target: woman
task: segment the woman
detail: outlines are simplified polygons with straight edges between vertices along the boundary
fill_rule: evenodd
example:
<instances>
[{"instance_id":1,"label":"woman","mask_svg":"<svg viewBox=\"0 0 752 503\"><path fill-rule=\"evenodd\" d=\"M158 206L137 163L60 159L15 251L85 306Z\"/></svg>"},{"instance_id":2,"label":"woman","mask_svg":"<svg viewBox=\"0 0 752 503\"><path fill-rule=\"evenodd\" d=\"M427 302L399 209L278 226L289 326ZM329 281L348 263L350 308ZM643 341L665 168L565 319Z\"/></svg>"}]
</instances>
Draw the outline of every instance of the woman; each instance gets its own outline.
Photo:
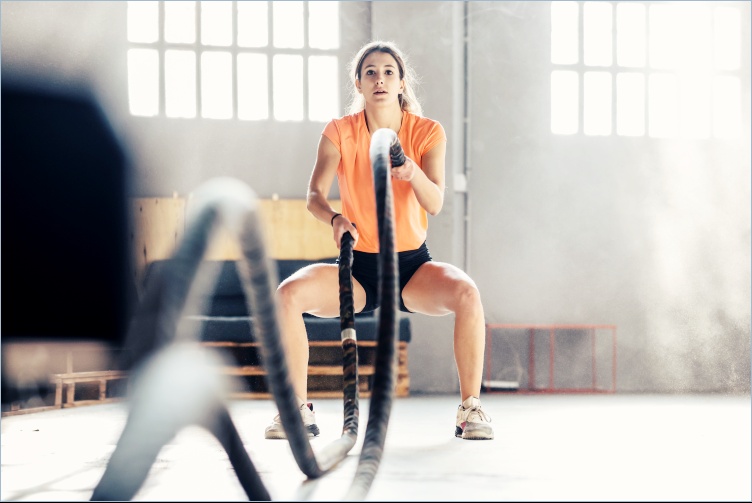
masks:
<instances>
[{"instance_id":1,"label":"woman","mask_svg":"<svg viewBox=\"0 0 752 503\"><path fill-rule=\"evenodd\" d=\"M397 133L407 159L404 165L391 170L393 192L396 244L399 261L400 310L435 316L455 314L454 351L460 385L461 403L457 409L455 435L465 439L493 439L490 417L483 411L479 398L483 363L485 325L483 308L477 286L462 270L450 264L433 261L426 246L427 214L436 215L442 209L445 186L446 135L440 123L421 116L421 109L410 86L413 79L401 53L393 44L378 41L364 45L351 64L354 89L350 114L327 123L319 143L317 157L308 185L307 208L316 218L331 225L334 240L339 248L343 234L350 232L354 239L353 290L355 313L378 308L377 285L378 232L372 170L369 155L371 133L381 128L391 128ZM280 284L277 293L282 338L287 357L291 381L299 402L304 423L310 435L319 435L311 405L307 403L308 339L302 315L308 313L320 317L337 317L339 312L338 266L334 264L314 264L301 269ZM336 174L343 208L341 214L334 210L327 199ZM266 438L286 438L278 415L265 432Z\"/></svg>"}]
</instances>

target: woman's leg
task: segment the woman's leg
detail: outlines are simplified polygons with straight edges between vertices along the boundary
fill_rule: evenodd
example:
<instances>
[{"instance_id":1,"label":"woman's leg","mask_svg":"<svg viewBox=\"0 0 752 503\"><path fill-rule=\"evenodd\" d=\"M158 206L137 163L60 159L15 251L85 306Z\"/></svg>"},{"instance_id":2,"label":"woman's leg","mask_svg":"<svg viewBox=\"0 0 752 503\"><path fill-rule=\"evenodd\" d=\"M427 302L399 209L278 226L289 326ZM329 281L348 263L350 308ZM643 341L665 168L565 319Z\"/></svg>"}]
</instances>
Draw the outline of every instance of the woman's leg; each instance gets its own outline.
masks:
<instances>
[{"instance_id":1,"label":"woman's leg","mask_svg":"<svg viewBox=\"0 0 752 503\"><path fill-rule=\"evenodd\" d=\"M484 312L479 292L474 282L464 271L450 264L432 261L422 265L415 273L402 291L402 297L406 307L411 311L428 315L439 316L455 313L454 340L454 354L457 367L462 402L471 396L479 397L480 393L484 359L485 339L485 323Z\"/></svg>"},{"instance_id":2,"label":"woman's leg","mask_svg":"<svg viewBox=\"0 0 752 503\"><path fill-rule=\"evenodd\" d=\"M305 402L307 398L307 378L309 354L308 338L302 314L307 313L320 317L339 317L339 281L338 264L312 264L301 269L282 282L276 292L276 302L282 342L286 355L291 383L297 396ZM355 312L362 310L365 304L365 291L354 279L353 290Z\"/></svg>"}]
</instances>

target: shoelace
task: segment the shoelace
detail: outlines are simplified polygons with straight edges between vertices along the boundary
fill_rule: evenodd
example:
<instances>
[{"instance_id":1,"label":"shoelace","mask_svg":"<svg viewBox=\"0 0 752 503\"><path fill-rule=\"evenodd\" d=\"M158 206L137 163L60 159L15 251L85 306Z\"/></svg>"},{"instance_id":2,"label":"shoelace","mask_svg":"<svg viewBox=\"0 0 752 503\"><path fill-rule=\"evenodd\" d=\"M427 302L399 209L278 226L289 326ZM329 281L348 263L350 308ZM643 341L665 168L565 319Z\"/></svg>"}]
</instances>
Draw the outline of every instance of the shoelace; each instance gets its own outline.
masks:
<instances>
[{"instance_id":1,"label":"shoelace","mask_svg":"<svg viewBox=\"0 0 752 503\"><path fill-rule=\"evenodd\" d=\"M476 413L483 421L487 422L491 422L491 418L479 407L470 407L472 408L464 409L464 410L468 412L467 417L468 421L471 415L471 414Z\"/></svg>"}]
</instances>

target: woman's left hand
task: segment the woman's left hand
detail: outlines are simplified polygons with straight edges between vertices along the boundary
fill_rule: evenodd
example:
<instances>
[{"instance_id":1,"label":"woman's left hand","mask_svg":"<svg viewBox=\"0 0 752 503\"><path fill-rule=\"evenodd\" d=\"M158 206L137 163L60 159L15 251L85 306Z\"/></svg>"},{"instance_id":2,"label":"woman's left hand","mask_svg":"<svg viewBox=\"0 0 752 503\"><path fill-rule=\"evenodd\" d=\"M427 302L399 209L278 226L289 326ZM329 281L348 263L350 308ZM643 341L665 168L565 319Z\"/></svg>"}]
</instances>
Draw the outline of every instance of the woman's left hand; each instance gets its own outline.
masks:
<instances>
[{"instance_id":1,"label":"woman's left hand","mask_svg":"<svg viewBox=\"0 0 752 503\"><path fill-rule=\"evenodd\" d=\"M393 178L397 180L406 181L410 182L414 178L416 171L420 169L414 161L408 157L406 157L406 162L402 166L391 169L391 174Z\"/></svg>"}]
</instances>

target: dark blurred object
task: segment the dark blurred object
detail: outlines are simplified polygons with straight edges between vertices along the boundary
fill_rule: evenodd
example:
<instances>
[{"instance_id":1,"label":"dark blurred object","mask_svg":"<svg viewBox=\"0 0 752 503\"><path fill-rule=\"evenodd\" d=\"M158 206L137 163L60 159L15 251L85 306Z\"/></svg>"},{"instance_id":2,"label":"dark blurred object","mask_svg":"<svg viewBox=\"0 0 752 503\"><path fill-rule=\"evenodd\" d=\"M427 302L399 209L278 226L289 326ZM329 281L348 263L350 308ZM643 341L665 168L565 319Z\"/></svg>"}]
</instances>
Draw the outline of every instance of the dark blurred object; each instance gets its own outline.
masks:
<instances>
[{"instance_id":1,"label":"dark blurred object","mask_svg":"<svg viewBox=\"0 0 752 503\"><path fill-rule=\"evenodd\" d=\"M2 404L24 399L24 390L32 388L30 381L48 378L45 367L53 356L39 348L50 347L53 353L70 344L99 343L100 348L116 347L123 342L132 304L135 300L128 248L128 217L126 196L129 172L127 158L121 145L96 100L85 91L52 89L38 83L4 77L0 102L2 137L1 149L2 183Z\"/></svg>"}]
</instances>

